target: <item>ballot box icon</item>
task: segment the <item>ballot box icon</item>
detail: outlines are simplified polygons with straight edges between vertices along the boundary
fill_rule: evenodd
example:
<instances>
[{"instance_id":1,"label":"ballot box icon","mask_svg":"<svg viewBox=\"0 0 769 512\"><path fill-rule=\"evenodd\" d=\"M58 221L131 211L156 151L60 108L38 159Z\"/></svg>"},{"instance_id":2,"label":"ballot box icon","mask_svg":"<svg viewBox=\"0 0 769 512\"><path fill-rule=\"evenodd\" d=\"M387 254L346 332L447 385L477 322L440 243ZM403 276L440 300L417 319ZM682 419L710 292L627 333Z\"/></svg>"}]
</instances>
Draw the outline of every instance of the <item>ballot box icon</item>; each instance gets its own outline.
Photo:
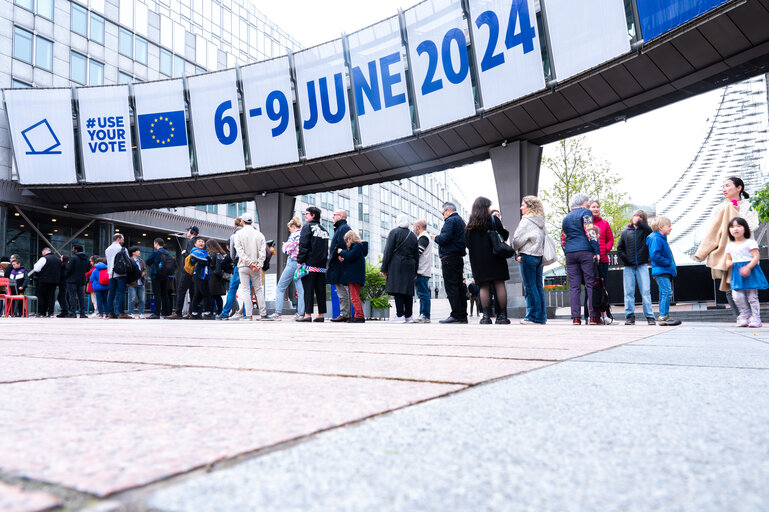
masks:
<instances>
[{"instance_id":1,"label":"ballot box icon","mask_svg":"<svg viewBox=\"0 0 769 512\"><path fill-rule=\"evenodd\" d=\"M56 150L61 144L58 138L46 118L30 126L21 132L24 139L29 148L26 154L31 155L42 155L61 154L61 150Z\"/></svg>"}]
</instances>

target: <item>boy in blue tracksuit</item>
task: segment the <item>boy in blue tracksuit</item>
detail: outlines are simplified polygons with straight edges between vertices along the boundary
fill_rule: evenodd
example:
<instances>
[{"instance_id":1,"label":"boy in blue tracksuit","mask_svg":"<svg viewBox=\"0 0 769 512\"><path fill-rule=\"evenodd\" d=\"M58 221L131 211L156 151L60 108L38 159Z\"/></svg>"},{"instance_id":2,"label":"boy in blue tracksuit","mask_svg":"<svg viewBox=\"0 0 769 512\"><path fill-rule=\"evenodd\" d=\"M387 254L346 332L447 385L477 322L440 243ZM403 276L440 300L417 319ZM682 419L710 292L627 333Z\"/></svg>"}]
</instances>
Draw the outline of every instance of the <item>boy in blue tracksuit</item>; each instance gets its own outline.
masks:
<instances>
[{"instance_id":1,"label":"boy in blue tracksuit","mask_svg":"<svg viewBox=\"0 0 769 512\"><path fill-rule=\"evenodd\" d=\"M677 270L672 252L666 238L672 230L671 220L662 216L652 220L651 227L653 231L646 239L652 270L652 277L656 280L659 290L659 312L658 325L667 326L681 325L681 320L674 320L669 317L669 306L672 295L672 278L676 276Z\"/></svg>"}]
</instances>

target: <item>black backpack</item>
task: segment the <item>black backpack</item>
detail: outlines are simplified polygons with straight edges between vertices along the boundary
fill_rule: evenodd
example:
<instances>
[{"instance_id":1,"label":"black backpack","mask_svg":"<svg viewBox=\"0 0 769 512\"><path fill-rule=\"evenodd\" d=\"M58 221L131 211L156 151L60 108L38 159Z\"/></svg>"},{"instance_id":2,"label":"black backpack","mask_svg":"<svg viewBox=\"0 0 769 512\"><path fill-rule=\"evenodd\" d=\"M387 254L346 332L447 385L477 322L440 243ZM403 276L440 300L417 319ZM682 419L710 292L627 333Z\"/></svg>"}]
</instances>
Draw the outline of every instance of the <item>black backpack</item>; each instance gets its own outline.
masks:
<instances>
[{"instance_id":1,"label":"black backpack","mask_svg":"<svg viewBox=\"0 0 769 512\"><path fill-rule=\"evenodd\" d=\"M266 242L266 255L262 268L262 270L266 271L269 270L270 266L270 261L272 254L271 248L275 241L271 240Z\"/></svg>"},{"instance_id":2,"label":"black backpack","mask_svg":"<svg viewBox=\"0 0 769 512\"><path fill-rule=\"evenodd\" d=\"M608 312L610 307L608 293L605 286L605 280L600 274L598 264L594 263L595 280L593 285L592 306L594 311L598 313Z\"/></svg>"},{"instance_id":3,"label":"black backpack","mask_svg":"<svg viewBox=\"0 0 769 512\"><path fill-rule=\"evenodd\" d=\"M159 278L164 279L168 278L176 273L177 267L176 260L169 252L165 251L160 253L160 261L157 272Z\"/></svg>"},{"instance_id":4,"label":"black backpack","mask_svg":"<svg viewBox=\"0 0 769 512\"><path fill-rule=\"evenodd\" d=\"M116 274L122 274L126 276L127 283L132 283L138 281L141 277L141 272L139 268L136 264L130 257L125 249L122 249L115 257L113 268L113 272Z\"/></svg>"}]
</instances>

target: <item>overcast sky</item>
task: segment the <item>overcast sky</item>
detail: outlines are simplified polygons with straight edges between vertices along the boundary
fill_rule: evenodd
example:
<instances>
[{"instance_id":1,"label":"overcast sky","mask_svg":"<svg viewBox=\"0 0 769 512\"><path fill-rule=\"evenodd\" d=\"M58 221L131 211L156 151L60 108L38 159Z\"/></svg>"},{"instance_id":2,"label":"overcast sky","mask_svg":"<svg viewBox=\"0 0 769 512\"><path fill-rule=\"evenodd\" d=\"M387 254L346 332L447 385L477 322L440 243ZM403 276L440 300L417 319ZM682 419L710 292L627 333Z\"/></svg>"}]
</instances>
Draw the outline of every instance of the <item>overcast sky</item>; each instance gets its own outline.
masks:
<instances>
[{"instance_id":1,"label":"overcast sky","mask_svg":"<svg viewBox=\"0 0 769 512\"><path fill-rule=\"evenodd\" d=\"M623 177L622 186L634 204L651 205L673 184L695 155L706 133L708 119L714 114L720 91L714 91L590 133L587 137L595 155L608 161L613 169ZM328 0L324 1L293 0L281 2L254 1L257 8L306 47L338 38L343 32L350 33L396 14L399 7L407 8L418 2L385 0L375 2L356 0ZM478 195L485 195L497 203L497 198L490 162L486 161L451 171L469 203ZM552 178L543 172L541 176L540 189L547 187Z\"/></svg>"}]
</instances>

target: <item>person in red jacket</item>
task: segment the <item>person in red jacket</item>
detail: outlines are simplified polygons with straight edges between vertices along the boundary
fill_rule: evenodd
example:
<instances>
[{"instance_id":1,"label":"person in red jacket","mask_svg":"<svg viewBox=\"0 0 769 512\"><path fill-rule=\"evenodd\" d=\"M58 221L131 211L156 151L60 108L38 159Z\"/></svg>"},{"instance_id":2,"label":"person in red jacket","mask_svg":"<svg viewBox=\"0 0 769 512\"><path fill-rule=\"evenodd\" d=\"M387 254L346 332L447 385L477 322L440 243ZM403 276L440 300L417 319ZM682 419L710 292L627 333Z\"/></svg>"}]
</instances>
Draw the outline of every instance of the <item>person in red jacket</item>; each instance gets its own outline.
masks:
<instances>
[{"instance_id":1,"label":"person in red jacket","mask_svg":"<svg viewBox=\"0 0 769 512\"><path fill-rule=\"evenodd\" d=\"M598 232L598 238L600 250L599 274L607 283L609 262L608 253L613 249L614 243L614 236L610 225L608 221L600 216L600 201L597 199L590 199L589 208L593 215L593 223ZM585 300L585 318L588 319L587 297ZM613 316L609 310L606 315L610 320L610 324L613 320Z\"/></svg>"}]
</instances>

